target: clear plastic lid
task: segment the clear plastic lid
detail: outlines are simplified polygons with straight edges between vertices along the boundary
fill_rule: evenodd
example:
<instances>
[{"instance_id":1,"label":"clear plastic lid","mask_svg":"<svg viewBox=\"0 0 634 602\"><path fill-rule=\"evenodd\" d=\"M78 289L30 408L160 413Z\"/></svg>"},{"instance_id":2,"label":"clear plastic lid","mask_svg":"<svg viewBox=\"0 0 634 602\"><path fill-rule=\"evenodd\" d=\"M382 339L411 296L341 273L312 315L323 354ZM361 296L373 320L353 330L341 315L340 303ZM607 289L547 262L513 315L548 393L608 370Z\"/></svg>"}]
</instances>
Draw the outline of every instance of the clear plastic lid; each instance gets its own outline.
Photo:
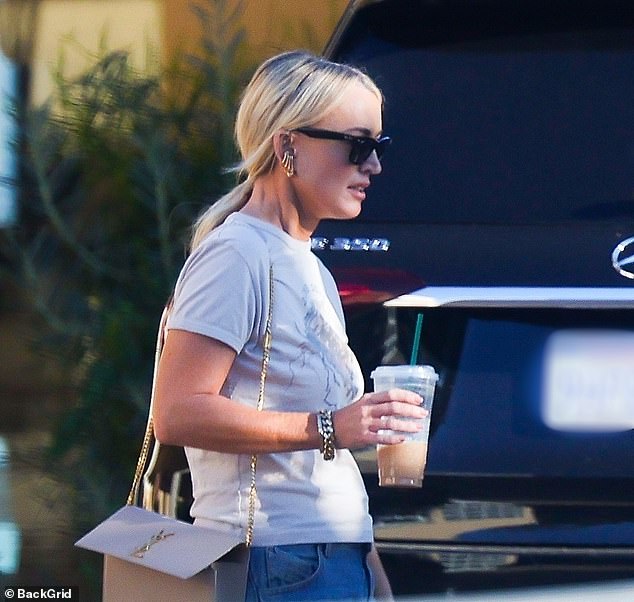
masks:
<instances>
[{"instance_id":1,"label":"clear plastic lid","mask_svg":"<svg viewBox=\"0 0 634 602\"><path fill-rule=\"evenodd\" d=\"M372 371L370 375L372 379L387 378L395 378L404 379L408 378L432 380L435 384L439 377L434 368L429 365L388 365L384 366L379 366Z\"/></svg>"}]
</instances>

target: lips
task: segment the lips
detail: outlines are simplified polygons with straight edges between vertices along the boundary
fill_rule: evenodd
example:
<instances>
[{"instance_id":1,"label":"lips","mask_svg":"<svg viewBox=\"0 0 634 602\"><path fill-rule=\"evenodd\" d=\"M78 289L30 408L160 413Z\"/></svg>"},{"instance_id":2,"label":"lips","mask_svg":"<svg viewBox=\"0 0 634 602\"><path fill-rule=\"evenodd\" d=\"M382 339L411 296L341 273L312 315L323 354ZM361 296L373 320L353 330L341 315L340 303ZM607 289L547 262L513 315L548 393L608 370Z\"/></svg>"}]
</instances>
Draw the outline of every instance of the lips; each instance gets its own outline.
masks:
<instances>
[{"instance_id":1,"label":"lips","mask_svg":"<svg viewBox=\"0 0 634 602\"><path fill-rule=\"evenodd\" d=\"M369 182L359 183L361 184L350 185L348 188L352 190L356 191L362 194L365 194L365 189L369 186Z\"/></svg>"},{"instance_id":2,"label":"lips","mask_svg":"<svg viewBox=\"0 0 634 602\"><path fill-rule=\"evenodd\" d=\"M349 190L351 194L356 200L361 202L365 200L366 196L365 187L361 186L357 186L357 187L352 186L347 188Z\"/></svg>"}]
</instances>

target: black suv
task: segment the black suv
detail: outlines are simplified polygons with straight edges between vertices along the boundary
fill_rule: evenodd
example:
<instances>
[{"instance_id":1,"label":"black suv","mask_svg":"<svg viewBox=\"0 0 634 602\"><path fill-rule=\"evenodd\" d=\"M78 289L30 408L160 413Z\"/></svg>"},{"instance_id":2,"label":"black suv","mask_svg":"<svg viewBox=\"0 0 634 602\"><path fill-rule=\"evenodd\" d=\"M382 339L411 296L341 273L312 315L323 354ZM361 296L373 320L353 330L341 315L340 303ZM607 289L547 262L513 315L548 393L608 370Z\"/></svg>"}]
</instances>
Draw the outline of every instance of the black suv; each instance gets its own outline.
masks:
<instances>
[{"instance_id":1,"label":"black suv","mask_svg":"<svg viewBox=\"0 0 634 602\"><path fill-rule=\"evenodd\" d=\"M432 364L440 374L433 414L427 472L422 489L379 489L372 451L358 454L370 494L377 542L397 595L480 590L634 577L634 113L634 13L630 0L370 0L351 2L327 48L328 56L363 67L380 85L386 96L384 130L394 139L358 220L321 224L312 247L335 274L346 309L350 337L367 377L376 364L408 362L417 315L424 314L420 362Z\"/></svg>"}]
</instances>

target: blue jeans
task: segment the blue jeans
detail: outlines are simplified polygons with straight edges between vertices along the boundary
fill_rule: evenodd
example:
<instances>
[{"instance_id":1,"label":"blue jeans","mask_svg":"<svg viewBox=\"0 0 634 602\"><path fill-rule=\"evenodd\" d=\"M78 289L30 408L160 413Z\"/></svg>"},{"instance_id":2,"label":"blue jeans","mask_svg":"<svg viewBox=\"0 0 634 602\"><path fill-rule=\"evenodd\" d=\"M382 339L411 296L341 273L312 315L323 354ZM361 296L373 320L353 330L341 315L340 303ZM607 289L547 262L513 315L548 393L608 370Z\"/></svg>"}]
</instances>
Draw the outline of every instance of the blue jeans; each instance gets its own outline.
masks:
<instances>
[{"instance_id":1,"label":"blue jeans","mask_svg":"<svg viewBox=\"0 0 634 602\"><path fill-rule=\"evenodd\" d=\"M367 563L367 555L370 550L370 544L356 543L335 543L331 544L300 544L251 548L246 597L246 602L319 601L344 600L350 602L371 602L374 585L372 575Z\"/></svg>"}]
</instances>

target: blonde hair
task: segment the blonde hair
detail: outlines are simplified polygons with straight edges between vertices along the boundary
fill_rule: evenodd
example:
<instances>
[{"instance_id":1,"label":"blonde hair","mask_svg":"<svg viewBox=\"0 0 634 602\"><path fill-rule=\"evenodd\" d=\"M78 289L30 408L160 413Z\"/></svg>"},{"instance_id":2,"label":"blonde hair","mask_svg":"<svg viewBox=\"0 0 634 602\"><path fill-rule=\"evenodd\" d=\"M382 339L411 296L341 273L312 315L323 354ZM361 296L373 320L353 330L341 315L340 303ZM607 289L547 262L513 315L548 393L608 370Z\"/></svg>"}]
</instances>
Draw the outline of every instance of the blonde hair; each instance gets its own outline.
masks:
<instances>
[{"instance_id":1,"label":"blonde hair","mask_svg":"<svg viewBox=\"0 0 634 602\"><path fill-rule=\"evenodd\" d=\"M273 135L281 129L289 130L314 124L339 103L349 83L360 82L382 99L382 94L370 77L358 69L348 65L333 62L304 51L290 51L270 58L257 69L242 95L235 125L235 137L242 160L231 171L237 172L244 180L204 211L194 223L191 250L195 249L207 234L220 224L232 213L243 207L249 198L255 179L274 170L276 159L273 143Z\"/></svg>"}]
</instances>

